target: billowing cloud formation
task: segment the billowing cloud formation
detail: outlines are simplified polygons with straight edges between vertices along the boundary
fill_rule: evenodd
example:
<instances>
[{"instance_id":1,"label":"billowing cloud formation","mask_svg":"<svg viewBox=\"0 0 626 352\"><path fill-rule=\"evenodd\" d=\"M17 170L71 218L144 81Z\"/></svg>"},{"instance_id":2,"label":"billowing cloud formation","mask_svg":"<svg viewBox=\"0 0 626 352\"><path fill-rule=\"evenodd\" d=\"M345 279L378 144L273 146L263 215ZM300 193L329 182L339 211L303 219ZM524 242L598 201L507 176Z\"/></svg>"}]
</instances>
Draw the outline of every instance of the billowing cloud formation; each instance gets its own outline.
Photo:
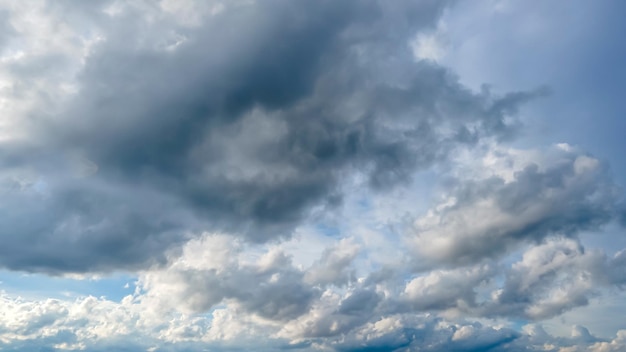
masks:
<instances>
[{"instance_id":1,"label":"billowing cloud formation","mask_svg":"<svg viewBox=\"0 0 626 352\"><path fill-rule=\"evenodd\" d=\"M242 309L251 311L263 317L274 320L282 320L296 317L307 311L312 301L321 294L318 289L304 282L303 273L292 266L289 258L279 251L269 251L255 263L240 262L236 249L232 248L227 237L209 237L198 243L192 241L185 246L185 251L194 250L200 255L196 259L188 251L184 255L182 261L177 261L164 272L147 275L143 281L144 287L151 293L156 293L156 298L148 294L147 299L167 300L171 302L159 302L156 306L178 309L185 308L192 312L206 311L225 300L231 300L242 306ZM215 259L215 253L223 253ZM208 260L204 259L209 255L213 257ZM164 296L164 292L170 293Z\"/></svg>"},{"instance_id":2,"label":"billowing cloud formation","mask_svg":"<svg viewBox=\"0 0 626 352\"><path fill-rule=\"evenodd\" d=\"M528 248L520 261L499 269L493 266L437 271L410 280L405 287L394 287L393 280L373 285L370 279L327 287L306 284L306 274L319 269L316 263L307 268L295 265L280 247L271 246L261 251L232 243L227 235L203 235L200 239L188 242L180 256L172 256L167 267L141 273L135 292L116 302L104 298L86 297L75 300L55 300L31 301L4 296L0 302L3 314L0 336L4 349L31 349L36 346L95 351L125 347L140 350L154 347L176 350L205 348L232 349L266 348L270 350L292 349L350 351L373 350L421 350L434 351L467 350L526 351L542 348L546 351L600 351L624 348L623 330L613 339L598 338L581 327L574 328L571 338L553 337L536 324L528 324L521 332L488 319L491 315L516 316L538 319L572 308L604 287L624 284L624 250L609 259L597 251L585 251L579 243L565 238L551 240L544 245ZM322 257L340 255L350 244L323 251ZM500 269L505 278L503 283L494 280ZM393 294L393 290L404 290L399 294ZM459 317L459 310L468 314Z\"/></svg>"},{"instance_id":3,"label":"billowing cloud formation","mask_svg":"<svg viewBox=\"0 0 626 352\"><path fill-rule=\"evenodd\" d=\"M607 285L621 286L625 284L623 273L625 269L623 259L626 252L622 251L618 253L612 258L608 258L602 253L595 251L585 252L582 246L575 241L567 239L558 239L533 248L527 251L520 262L515 263L507 275L503 289L495 291L496 310L505 310L497 313L509 316L515 314L527 316L534 319L554 316L574 307L587 304L589 298L601 287Z\"/></svg>"},{"instance_id":4,"label":"billowing cloud formation","mask_svg":"<svg viewBox=\"0 0 626 352\"><path fill-rule=\"evenodd\" d=\"M163 261L163 250L182 241L190 230L219 229L240 233L255 242L286 235L316 207L336 207L342 200L341 179L362 174L373 189L386 189L411 178L413 172L443 161L451 150L487 137L506 138L514 131L517 106L537 93L513 93L498 97L486 91L476 94L461 86L452 72L427 61L415 62L407 43L416 31L433 25L446 3L317 2L297 5L290 2L269 1L256 3L213 4L212 11L197 14L197 23L180 20L178 10L148 3L129 4L47 5L46 16L57 16L71 8L76 17L67 19L68 40L82 40L83 57L54 57L75 70L74 78L33 94L69 85L70 92L48 104L41 103L30 112L37 124L15 124L28 139L7 139L3 156L6 214L2 219L3 265L12 269L62 271L110 270ZM6 69L19 82L25 74L55 85L51 71L29 67ZM52 52L26 52L29 58L50 66ZM42 248L27 246L23 241L40 243ZM22 28L15 40L29 36Z\"/></svg>"},{"instance_id":5,"label":"billowing cloud formation","mask_svg":"<svg viewBox=\"0 0 626 352\"><path fill-rule=\"evenodd\" d=\"M568 145L560 145L544 152L540 157L536 151L490 150L481 163L490 170L488 174L466 175L458 177L452 192L437 206L426 215L416 220L414 227L415 236L411 240L420 258L430 265L434 263L450 265L472 264L487 257L499 256L519 242L540 242L551 235L575 236L582 231L596 229L619 215L620 192L599 160L572 150Z\"/></svg>"},{"instance_id":6,"label":"billowing cloud formation","mask_svg":"<svg viewBox=\"0 0 626 352\"><path fill-rule=\"evenodd\" d=\"M71 3L59 1L30 4L0 2L0 269L74 280L124 271L135 291L118 300L63 292L64 298L19 297L5 290L0 297L0 350L168 350L477 351L607 351L626 349L623 329L610 338L576 325L570 337L559 336L549 321L591 305L606 294L622 297L626 282L626 249L595 239L616 239L611 231L622 232L626 212L621 188L616 184L606 161L565 143L532 146L526 141L514 144L523 129L523 105L547 92L545 88L496 94L488 85L473 91L450 69L439 63L445 55L435 41L444 34L441 20L453 1L246 1L138 0Z\"/></svg>"}]
</instances>

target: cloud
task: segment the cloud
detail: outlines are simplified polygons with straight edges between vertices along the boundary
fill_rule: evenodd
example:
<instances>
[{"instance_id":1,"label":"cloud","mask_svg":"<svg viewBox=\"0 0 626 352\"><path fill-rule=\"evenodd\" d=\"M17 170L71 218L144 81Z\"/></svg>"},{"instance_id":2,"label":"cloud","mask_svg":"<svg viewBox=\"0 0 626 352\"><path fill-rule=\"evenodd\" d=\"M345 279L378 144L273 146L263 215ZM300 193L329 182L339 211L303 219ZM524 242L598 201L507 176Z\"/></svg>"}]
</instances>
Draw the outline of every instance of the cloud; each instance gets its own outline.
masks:
<instances>
[{"instance_id":1,"label":"cloud","mask_svg":"<svg viewBox=\"0 0 626 352\"><path fill-rule=\"evenodd\" d=\"M620 194L607 169L599 160L584 154L555 147L541 157L530 156L531 152L499 150L488 153L481 163L468 167L466 175L459 175L441 202L430 210L427 215L418 218L406 240L415 248L417 266L430 265L443 265L456 266L476 263L486 258L494 258L504 255L521 243L540 243L549 236L560 235L575 237L582 231L595 230L615 219L620 211ZM493 164L488 166L489 174L481 174L486 163Z\"/></svg>"},{"instance_id":2,"label":"cloud","mask_svg":"<svg viewBox=\"0 0 626 352\"><path fill-rule=\"evenodd\" d=\"M2 11L1 13L0 11L0 28L2 28L2 34L0 37L0 47L4 47L5 46L7 41L10 39L12 34L14 34L14 30L9 21L9 15L6 11Z\"/></svg>"},{"instance_id":3,"label":"cloud","mask_svg":"<svg viewBox=\"0 0 626 352\"><path fill-rule=\"evenodd\" d=\"M487 266L480 266L466 269L432 271L426 275L417 277L408 282L404 291L404 295L401 299L406 300L406 304L413 310L422 311L438 311L459 306L462 308L476 305L476 295L475 288L484 281L486 281L494 275L493 269Z\"/></svg>"},{"instance_id":4,"label":"cloud","mask_svg":"<svg viewBox=\"0 0 626 352\"><path fill-rule=\"evenodd\" d=\"M79 294L66 299L20 298L3 290L0 296L0 350L168 350L479 351L599 351L624 349L624 331L609 339L576 324L570 337L553 336L541 327L609 292L620 297L626 284L626 250L604 249L588 237L624 224L624 198L605 161L565 143L534 147L521 140L523 105L550 92L547 88L499 93L485 85L476 91L465 86L453 70L440 65L450 58L436 50L442 45L454 52L454 44L445 42L441 19L453 1L319 1L301 4L286 0L250 1L142 1L48 2L33 6L0 3L0 154L0 268L57 276L58 282L96 277L98 287L107 285L106 273L123 272L136 280L134 292L118 300Z\"/></svg>"},{"instance_id":5,"label":"cloud","mask_svg":"<svg viewBox=\"0 0 626 352\"><path fill-rule=\"evenodd\" d=\"M550 239L543 245L529 247L519 261L509 264L501 262L471 267L440 270L418 275L405 282L394 275L386 275L374 280L359 277L354 281L307 283L309 273L319 271L318 260L308 267L296 267L277 244L252 245L227 235L205 234L184 244L180 253L170 253L166 266L141 272L134 292L118 301L88 296L70 300L25 300L4 295L0 301L5 317L0 324L0 340L3 349L62 348L73 350L97 351L127 346L128 350L144 350L155 346L173 351L203 348L245 350L257 345L268 350L306 350L367 351L405 349L425 349L429 351L471 350L526 351L543 345L548 351L571 348L601 349L623 344L620 335L612 340L595 337L582 327L576 327L571 338L552 336L534 324L519 332L496 318L500 316L510 319L543 319L576 307L588 297L624 284L622 251L610 257L597 250L586 250L575 240L563 237ZM350 241L329 247L320 254L320 259L351 248Z\"/></svg>"},{"instance_id":6,"label":"cloud","mask_svg":"<svg viewBox=\"0 0 626 352\"><path fill-rule=\"evenodd\" d=\"M128 298L118 303L92 297L88 297L73 301L25 301L3 297L1 301L5 318L0 326L0 345L4 350L15 351L22 349L104 351L111 348L132 351L138 351L153 348L175 351L203 348L217 348L221 350L241 350L258 345L260 350L310 350L314 348L341 351L371 351L421 348L430 351L477 351L489 349L496 351L530 351L539 348L546 351L617 351L625 347L624 331L620 331L612 339L603 339L592 335L584 327L574 326L570 337L551 336L539 325L526 325L521 333L507 328L466 321L456 322L430 316L406 315L395 315L368 323L339 339L289 341L269 338L266 334L273 329L267 326L263 330L259 324L246 317L236 317L227 309L214 310L210 319L202 317L169 316L165 323L144 307Z\"/></svg>"},{"instance_id":7,"label":"cloud","mask_svg":"<svg viewBox=\"0 0 626 352\"><path fill-rule=\"evenodd\" d=\"M337 286L348 284L356 280L356 274L351 266L352 262L359 252L359 246L348 239L343 239L333 247L328 249L323 252L321 257L307 272L305 279L306 282L313 285L326 285L331 284Z\"/></svg>"},{"instance_id":8,"label":"cloud","mask_svg":"<svg viewBox=\"0 0 626 352\"><path fill-rule=\"evenodd\" d=\"M590 298L600 294L602 287L619 287L624 285L624 277L614 274L623 272L625 266L621 260L622 251L610 258L598 250L586 251L578 241L564 238L550 240L543 244L534 247L525 252L522 260L513 264L510 270L506 271L506 279L502 288L493 292L493 302L486 305L482 314L498 314L506 316L520 316L532 319L542 319L559 315L566 311L579 306L587 305Z\"/></svg>"},{"instance_id":9,"label":"cloud","mask_svg":"<svg viewBox=\"0 0 626 352\"><path fill-rule=\"evenodd\" d=\"M224 236L204 236L199 240L193 240L185 245L183 256L175 259L165 270L150 272L141 278L141 287L148 292L142 299L149 301L155 301L154 306L163 307L164 311L179 310L195 313L207 311L223 302L231 302L239 306L241 310L271 320L290 320L307 312L312 303L321 293L316 287L305 283L304 273L293 266L289 257L277 249L270 249L254 262L248 262L237 248L230 246L228 238ZM221 257L211 259L208 263L203 260L195 260L190 256L197 252L206 253L222 253Z\"/></svg>"},{"instance_id":10,"label":"cloud","mask_svg":"<svg viewBox=\"0 0 626 352\"><path fill-rule=\"evenodd\" d=\"M25 189L12 188L4 195L10 216L2 217L0 237L5 243L1 265L14 270L61 272L108 271L163 263L165 250L185 242L187 234L218 230L239 234L256 243L287 236L318 207L336 208L342 202L342 181L353 175L362 175L367 181L364 187L383 191L410 180L415 171L426 169L446 159L451 151L488 137L508 138L514 129L517 106L540 93L534 92L495 95L486 91L475 93L462 86L452 72L431 62L415 62L407 43L417 31L432 27L447 3L318 2L299 6L281 1L256 3L239 2L202 6L193 22L181 21L191 15L183 9L140 2L124 5L113 3L72 6L61 42L25 49L29 58L54 68L53 52L65 66L67 75L55 76L51 71L31 66L7 69L15 81L24 83L27 76L45 83L29 90L34 97L45 91L62 91L56 99L32 99L28 113L35 123L13 123L11 128L23 132L25 139L6 139L1 163L11 165L2 182L25 182L25 174L35 181ZM58 15L70 10L61 2L36 11L45 26L56 25ZM17 25L18 37L41 40L43 34ZM12 8L11 16L20 19L26 9Z\"/></svg>"}]
</instances>

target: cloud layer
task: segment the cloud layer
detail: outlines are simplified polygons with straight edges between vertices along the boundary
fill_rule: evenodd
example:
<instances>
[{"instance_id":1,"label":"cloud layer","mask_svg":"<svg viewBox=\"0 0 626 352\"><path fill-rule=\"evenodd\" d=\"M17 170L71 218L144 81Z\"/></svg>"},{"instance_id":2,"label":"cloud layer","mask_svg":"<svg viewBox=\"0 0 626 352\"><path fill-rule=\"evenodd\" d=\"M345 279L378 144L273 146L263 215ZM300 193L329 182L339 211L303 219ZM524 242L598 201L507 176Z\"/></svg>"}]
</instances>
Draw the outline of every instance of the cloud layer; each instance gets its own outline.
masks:
<instances>
[{"instance_id":1,"label":"cloud layer","mask_svg":"<svg viewBox=\"0 0 626 352\"><path fill-rule=\"evenodd\" d=\"M433 351L466 350L526 351L539 349L546 351L616 351L624 347L623 330L613 339L598 338L581 327L575 327L570 338L551 336L538 325L531 323L586 303L587 299L606 287L624 286L625 250L609 258L597 251L586 251L575 239L555 238L538 247L532 246L524 252L521 260L510 265L491 265L449 270L437 270L413 278L402 287L391 280L382 282L366 279L329 286L323 283L311 284L308 274L320 270L315 263L309 267L298 267L280 247L271 246L262 251L233 244L229 235L205 235L186 244L180 257L172 257L167 268L151 270L141 273L134 292L118 302L91 296L68 300L31 301L4 296L1 301L3 314L0 336L5 349L28 349L43 345L61 349L103 350L121 348L170 350L208 348L224 349L251 348L261 341L267 350L302 349L348 351L375 350L424 350ZM520 331L489 318L497 316L518 317L529 323ZM336 256L352 247L349 242L322 252L322 257ZM496 278L503 274L503 281Z\"/></svg>"},{"instance_id":2,"label":"cloud layer","mask_svg":"<svg viewBox=\"0 0 626 352\"><path fill-rule=\"evenodd\" d=\"M205 13L198 24L178 20L175 13L147 4L91 4L72 8L78 20L88 21L93 36L85 39L78 22L63 39L83 39L83 56L79 61L67 52L53 55L75 71L60 84L50 72L29 67L7 69L17 82L25 82L24 75L32 75L48 84L31 94L40 94L66 84L73 90L50 104L34 100L33 124L13 126L26 134L25 138L4 141L5 188L11 215L3 218L3 265L12 269L62 271L109 270L131 268L161 260L164 250L183 241L185 232L207 229L226 230L258 242L287 235L317 207L336 208L342 199L342 181L359 174L367 179L365 187L384 190L411 179L412 172L441 163L455 148L473 145L483 137L506 138L515 130L514 116L519 104L537 93L514 93L496 97L487 91L476 94L463 87L449 70L425 61L416 62L406 44L415 31L432 26L446 4L439 2L384 4L373 2L318 3L299 5L274 0L256 4L236 3L215 7L215 14ZM26 52L30 59L50 67L54 48L43 47L41 54ZM44 10L53 18L68 9L63 4L50 5ZM42 243L42 251L27 245L22 241ZM70 242L75 250L66 251Z\"/></svg>"},{"instance_id":3,"label":"cloud layer","mask_svg":"<svg viewBox=\"0 0 626 352\"><path fill-rule=\"evenodd\" d=\"M616 351L626 348L624 329L611 338L597 336L577 325L569 338L546 332L541 323L587 305L602 295L621 295L626 282L626 250L601 248L585 240L590 233L600 237L611 226L622 232L625 210L622 190L613 179L608 162L566 143L533 146L523 142L524 108L550 91L544 87L502 93L485 85L479 90L469 89L453 71L437 62L445 55L436 42L443 18L454 4L444 1L217 1L43 2L33 6L0 1L0 235L0 266L3 270L78 279L123 272L132 275L134 292L119 300L83 295L72 298L20 298L4 290L0 302L0 347L4 350L199 350L458 351Z\"/></svg>"}]
</instances>

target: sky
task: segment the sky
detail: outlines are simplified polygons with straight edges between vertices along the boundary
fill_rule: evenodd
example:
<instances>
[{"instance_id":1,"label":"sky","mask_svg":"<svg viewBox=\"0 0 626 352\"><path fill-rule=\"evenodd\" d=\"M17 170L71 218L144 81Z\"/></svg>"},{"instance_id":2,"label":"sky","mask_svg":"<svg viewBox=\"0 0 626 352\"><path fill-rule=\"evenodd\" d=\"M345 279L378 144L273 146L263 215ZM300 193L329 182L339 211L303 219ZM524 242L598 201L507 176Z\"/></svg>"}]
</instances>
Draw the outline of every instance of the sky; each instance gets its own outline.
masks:
<instances>
[{"instance_id":1,"label":"sky","mask_svg":"<svg viewBox=\"0 0 626 352\"><path fill-rule=\"evenodd\" d=\"M44 1L21 2L0 0L0 349L4 351L504 351L626 351L626 234L624 107L626 4L607 1L421 0L375 1L210 0Z\"/></svg>"}]
</instances>

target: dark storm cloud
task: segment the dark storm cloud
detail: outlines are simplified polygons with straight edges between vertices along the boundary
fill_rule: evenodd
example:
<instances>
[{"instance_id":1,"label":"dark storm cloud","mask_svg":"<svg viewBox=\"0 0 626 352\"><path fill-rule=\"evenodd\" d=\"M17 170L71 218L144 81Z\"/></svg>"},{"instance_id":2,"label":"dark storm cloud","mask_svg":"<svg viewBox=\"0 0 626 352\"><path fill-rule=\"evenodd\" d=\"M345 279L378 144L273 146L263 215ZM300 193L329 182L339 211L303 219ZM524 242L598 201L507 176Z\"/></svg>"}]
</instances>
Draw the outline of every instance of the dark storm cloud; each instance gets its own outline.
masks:
<instances>
[{"instance_id":1,"label":"dark storm cloud","mask_svg":"<svg viewBox=\"0 0 626 352\"><path fill-rule=\"evenodd\" d=\"M494 96L486 90L477 95L461 85L453 73L430 62L415 62L407 43L418 30L433 26L446 4L438 1L384 3L347 1L292 2L279 0L229 6L198 26L184 26L161 13L147 15L129 6L113 17L103 13L93 4L73 8L66 16L70 23L98 32L104 38L92 47L78 78L76 95L52 112L37 117L37 128L30 130L34 146L50 151L51 160L60 160L56 170L50 171L46 162L8 154L2 163L21 159L15 170L28 169L34 181L25 189L10 191L4 201L0 233L3 244L0 263L7 268L56 272L109 270L162 261L161 252L183 240L189 231L227 229L256 242L287 235L316 206L334 207L341 203L341 180L356 173L364 174L370 187L381 191L411 179L412 173L445 159L450 151L486 137L507 138L516 128L509 122L522 102L542 92ZM50 5L50 11L64 12L64 4ZM75 163L81 171L74 177Z\"/></svg>"},{"instance_id":2,"label":"dark storm cloud","mask_svg":"<svg viewBox=\"0 0 626 352\"><path fill-rule=\"evenodd\" d=\"M0 252L4 265L29 271L64 272L83 272L86 263L104 270L115 269L109 253L115 253L116 257L129 269L143 264L163 262L162 251L181 237L179 223L186 220L190 230L194 227L194 220L180 208L180 203L149 191L133 188L120 189L75 178L71 185L65 183L63 187L54 184L37 181L27 184L13 182L4 189L5 202L0 207L2 211L0 218L4 225L0 230L2 241ZM132 198L127 197L129 193L133 194Z\"/></svg>"}]
</instances>

